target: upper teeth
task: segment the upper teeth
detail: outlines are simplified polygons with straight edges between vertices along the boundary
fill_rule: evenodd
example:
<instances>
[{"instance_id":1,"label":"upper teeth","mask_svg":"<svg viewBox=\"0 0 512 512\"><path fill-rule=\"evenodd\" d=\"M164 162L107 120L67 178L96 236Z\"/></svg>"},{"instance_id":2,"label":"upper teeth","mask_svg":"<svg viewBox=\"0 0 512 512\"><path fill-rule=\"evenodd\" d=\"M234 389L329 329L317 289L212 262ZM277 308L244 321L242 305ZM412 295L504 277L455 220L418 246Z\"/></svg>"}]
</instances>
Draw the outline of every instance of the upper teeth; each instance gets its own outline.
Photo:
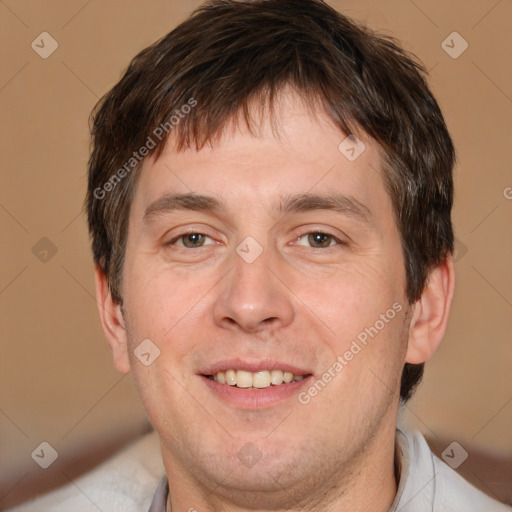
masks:
<instances>
[{"instance_id":1,"label":"upper teeth","mask_svg":"<svg viewBox=\"0 0 512 512\"><path fill-rule=\"evenodd\" d=\"M212 377L214 380L222 384L226 384L243 388L266 388L272 385L279 385L283 383L289 383L293 381L299 381L303 379L304 375L295 376L290 372L284 372L280 370L250 372L242 370L231 370L221 371Z\"/></svg>"}]
</instances>

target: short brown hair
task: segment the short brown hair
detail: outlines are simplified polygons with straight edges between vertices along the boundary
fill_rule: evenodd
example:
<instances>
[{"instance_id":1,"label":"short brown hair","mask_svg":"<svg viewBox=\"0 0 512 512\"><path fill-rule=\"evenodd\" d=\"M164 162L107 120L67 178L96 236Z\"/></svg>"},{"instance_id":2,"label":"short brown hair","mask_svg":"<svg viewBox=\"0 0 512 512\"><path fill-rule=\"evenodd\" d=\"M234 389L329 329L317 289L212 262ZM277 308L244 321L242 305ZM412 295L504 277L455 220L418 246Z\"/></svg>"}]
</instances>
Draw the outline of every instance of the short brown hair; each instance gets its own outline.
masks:
<instances>
[{"instance_id":1,"label":"short brown hair","mask_svg":"<svg viewBox=\"0 0 512 512\"><path fill-rule=\"evenodd\" d=\"M144 154L158 157L171 130L158 127L171 128L179 150L194 145L198 149L220 136L228 121L241 114L250 130L253 122L249 106L253 100L272 106L274 98L286 86L292 87L310 106L321 106L342 131L349 134L361 129L376 140L383 149L383 175L392 201L396 223L401 236L407 284L405 293L410 304L417 301L424 290L429 273L453 251L453 234L450 214L453 200L452 172L455 156L453 145L438 105L426 82L424 68L392 38L381 36L351 21L320 0L213 0L204 4L169 34L141 52L133 59L121 80L99 102L92 114L92 152L90 157L86 205L95 261L106 274L113 299L122 304L122 273L129 213L142 160L137 151L146 145ZM400 394L405 402L422 377L423 365L404 364ZM195 106L176 123L169 122L186 104Z\"/></svg>"}]
</instances>

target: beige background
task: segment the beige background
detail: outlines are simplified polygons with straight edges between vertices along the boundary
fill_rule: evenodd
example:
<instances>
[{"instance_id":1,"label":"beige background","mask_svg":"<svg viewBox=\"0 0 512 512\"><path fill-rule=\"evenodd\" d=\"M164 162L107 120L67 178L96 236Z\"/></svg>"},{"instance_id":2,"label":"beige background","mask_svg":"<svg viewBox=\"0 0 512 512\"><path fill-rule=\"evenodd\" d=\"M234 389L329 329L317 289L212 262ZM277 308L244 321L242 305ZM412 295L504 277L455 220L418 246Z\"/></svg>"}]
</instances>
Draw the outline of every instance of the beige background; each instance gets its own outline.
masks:
<instances>
[{"instance_id":1,"label":"beige background","mask_svg":"<svg viewBox=\"0 0 512 512\"><path fill-rule=\"evenodd\" d=\"M80 212L85 190L88 149L88 116L94 104L119 78L134 54L173 28L199 3L164 0L146 2L83 0L66 1L6 0L0 3L0 73L1 149L0 216L2 251L0 282L1 339L2 343L0 396L1 464L0 508L10 506L40 491L65 483L149 427L129 376L123 378L111 368L110 354L101 330L95 305L92 266L84 216ZM407 417L443 449L451 440L461 443L475 460L482 449L504 460L496 478L473 471L473 478L489 493L504 496L498 481L512 480L512 342L512 238L511 234L512 206L512 186L510 130L512 118L511 41L512 4L509 0L442 0L330 1L333 6L378 30L397 37L431 69L431 84L441 105L458 150L454 220L458 240L457 286L451 319L445 341L435 358L428 364L424 383L407 409ZM30 453L44 440L58 451L59 459L46 471L35 464ZM48 31L60 46L48 59L42 59L30 46L42 31ZM440 45L455 30L470 44L458 59L451 58ZM42 237L50 238L58 253L42 263L31 250Z\"/></svg>"}]
</instances>

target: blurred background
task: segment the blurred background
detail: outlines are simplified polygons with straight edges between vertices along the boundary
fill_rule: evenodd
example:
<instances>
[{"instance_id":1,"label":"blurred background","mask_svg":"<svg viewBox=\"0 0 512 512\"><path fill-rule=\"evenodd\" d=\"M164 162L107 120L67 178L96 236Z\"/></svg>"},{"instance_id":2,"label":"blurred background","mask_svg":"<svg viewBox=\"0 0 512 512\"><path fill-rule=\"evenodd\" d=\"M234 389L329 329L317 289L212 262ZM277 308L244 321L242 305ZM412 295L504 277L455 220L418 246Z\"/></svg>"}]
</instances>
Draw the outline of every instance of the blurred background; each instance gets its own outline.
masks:
<instances>
[{"instance_id":1,"label":"blurred background","mask_svg":"<svg viewBox=\"0 0 512 512\"><path fill-rule=\"evenodd\" d=\"M152 0L148 2L83 0L1 0L0 5L0 109L3 121L0 126L0 219L2 246L0 272L1 352L0 365L0 509L7 508L45 491L69 482L150 428L130 377L115 373L99 321L94 295L92 263L85 218L80 211L86 188L86 166L89 152L88 115L98 99L118 81L133 55L177 26L200 1ZM507 0L353 0L329 0L333 7L378 31L396 37L423 61L458 151L454 221L457 240L456 265L457 286L448 331L440 350L426 366L425 380L403 412L403 420L421 430L439 455L454 441L470 454L457 470L490 495L512 504L512 161L511 148L512 105L511 42L512 3ZM42 442L47 442L58 452L59 458L45 471L30 456Z\"/></svg>"}]
</instances>

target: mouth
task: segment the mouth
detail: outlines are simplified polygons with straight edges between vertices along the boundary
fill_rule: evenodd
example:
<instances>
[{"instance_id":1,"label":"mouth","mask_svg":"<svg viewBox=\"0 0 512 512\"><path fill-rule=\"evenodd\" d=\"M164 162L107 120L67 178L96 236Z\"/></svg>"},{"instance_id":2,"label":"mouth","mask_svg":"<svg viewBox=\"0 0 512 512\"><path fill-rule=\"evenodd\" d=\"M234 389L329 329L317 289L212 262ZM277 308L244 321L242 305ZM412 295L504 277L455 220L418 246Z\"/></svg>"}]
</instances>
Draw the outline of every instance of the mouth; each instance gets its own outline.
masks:
<instances>
[{"instance_id":1,"label":"mouth","mask_svg":"<svg viewBox=\"0 0 512 512\"><path fill-rule=\"evenodd\" d=\"M297 372L296 374L289 371L279 369L265 370L260 370L255 372L239 369L228 369L223 371L219 371L213 374L203 375L208 379L223 385L252 390L264 389L277 386L281 386L300 381L311 375Z\"/></svg>"},{"instance_id":2,"label":"mouth","mask_svg":"<svg viewBox=\"0 0 512 512\"><path fill-rule=\"evenodd\" d=\"M308 385L312 378L312 371L275 360L266 359L250 360L237 358L218 362L208 367L202 368L198 374L202 379L208 390L221 401L240 410L267 410L282 404L287 400L291 400L303 387Z\"/></svg>"}]
</instances>

